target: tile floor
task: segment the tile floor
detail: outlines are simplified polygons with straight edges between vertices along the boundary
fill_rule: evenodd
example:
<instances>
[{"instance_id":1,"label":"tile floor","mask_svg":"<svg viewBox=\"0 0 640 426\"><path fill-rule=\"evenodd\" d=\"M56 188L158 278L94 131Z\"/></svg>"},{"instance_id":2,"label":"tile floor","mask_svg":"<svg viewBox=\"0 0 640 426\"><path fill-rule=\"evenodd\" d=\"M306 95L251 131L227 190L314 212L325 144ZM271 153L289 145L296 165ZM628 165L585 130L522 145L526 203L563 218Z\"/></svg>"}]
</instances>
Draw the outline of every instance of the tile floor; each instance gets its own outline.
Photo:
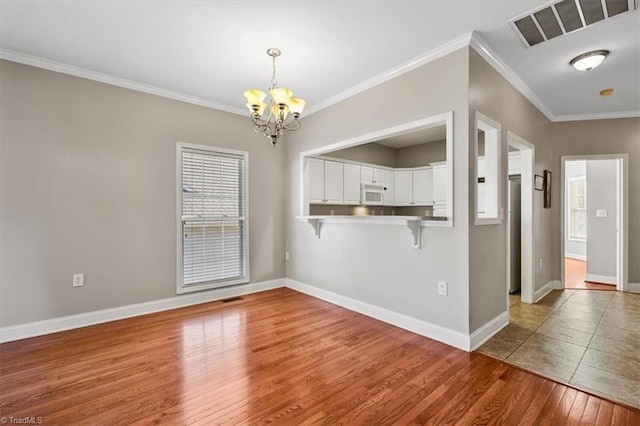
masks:
<instances>
[{"instance_id":1,"label":"tile floor","mask_svg":"<svg viewBox=\"0 0 640 426\"><path fill-rule=\"evenodd\" d=\"M640 408L640 294L592 290L555 290L535 305L520 303L520 295L510 295L510 324L479 348L477 351L561 382Z\"/></svg>"}]
</instances>

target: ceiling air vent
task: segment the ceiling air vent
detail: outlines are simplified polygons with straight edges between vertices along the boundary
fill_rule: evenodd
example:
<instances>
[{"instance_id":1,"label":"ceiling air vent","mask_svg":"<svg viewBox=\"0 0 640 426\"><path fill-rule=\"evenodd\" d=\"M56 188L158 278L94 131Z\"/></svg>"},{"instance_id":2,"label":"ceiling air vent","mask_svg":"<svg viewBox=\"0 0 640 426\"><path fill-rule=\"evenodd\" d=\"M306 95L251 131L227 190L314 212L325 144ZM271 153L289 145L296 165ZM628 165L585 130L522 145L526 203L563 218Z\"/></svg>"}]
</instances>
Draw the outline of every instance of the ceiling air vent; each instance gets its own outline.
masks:
<instances>
[{"instance_id":1,"label":"ceiling air vent","mask_svg":"<svg viewBox=\"0 0 640 426\"><path fill-rule=\"evenodd\" d=\"M620 14L637 8L637 0L560 0L544 6L517 18L509 22L512 27L528 48L530 47L562 35L576 31L598 22L608 19Z\"/></svg>"}]
</instances>

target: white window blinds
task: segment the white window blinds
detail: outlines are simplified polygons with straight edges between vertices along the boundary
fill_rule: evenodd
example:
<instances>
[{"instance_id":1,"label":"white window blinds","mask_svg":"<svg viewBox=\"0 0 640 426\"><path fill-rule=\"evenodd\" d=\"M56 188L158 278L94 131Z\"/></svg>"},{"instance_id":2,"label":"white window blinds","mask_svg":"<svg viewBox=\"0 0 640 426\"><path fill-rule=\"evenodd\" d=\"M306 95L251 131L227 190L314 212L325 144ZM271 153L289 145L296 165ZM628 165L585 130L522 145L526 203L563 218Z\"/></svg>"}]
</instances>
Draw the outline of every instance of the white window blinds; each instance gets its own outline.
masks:
<instances>
[{"instance_id":1,"label":"white window blinds","mask_svg":"<svg viewBox=\"0 0 640 426\"><path fill-rule=\"evenodd\" d=\"M586 178L582 176L583 177L569 178L569 238L572 239L582 240L586 239L587 235L586 206Z\"/></svg>"},{"instance_id":2,"label":"white window blinds","mask_svg":"<svg viewBox=\"0 0 640 426\"><path fill-rule=\"evenodd\" d=\"M181 284L182 288L207 286L205 288L219 287L236 283L246 281L246 202L245 197L246 155L186 148L181 149L181 186L182 190L181 239Z\"/></svg>"}]
</instances>

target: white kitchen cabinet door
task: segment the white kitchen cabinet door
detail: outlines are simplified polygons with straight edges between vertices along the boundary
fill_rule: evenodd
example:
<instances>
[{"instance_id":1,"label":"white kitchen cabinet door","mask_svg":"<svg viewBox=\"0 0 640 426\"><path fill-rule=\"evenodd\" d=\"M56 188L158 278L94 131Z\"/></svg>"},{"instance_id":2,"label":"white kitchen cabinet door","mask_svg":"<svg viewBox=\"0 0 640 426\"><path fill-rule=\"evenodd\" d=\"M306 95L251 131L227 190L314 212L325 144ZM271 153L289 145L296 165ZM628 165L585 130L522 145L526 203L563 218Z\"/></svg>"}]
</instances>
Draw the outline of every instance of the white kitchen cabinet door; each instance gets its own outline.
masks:
<instances>
[{"instance_id":1,"label":"white kitchen cabinet door","mask_svg":"<svg viewBox=\"0 0 640 426\"><path fill-rule=\"evenodd\" d=\"M373 184L374 176L373 167L365 166L361 166L361 183L364 184Z\"/></svg>"},{"instance_id":2,"label":"white kitchen cabinet door","mask_svg":"<svg viewBox=\"0 0 640 426\"><path fill-rule=\"evenodd\" d=\"M405 170L401 171L394 171L394 204L397 206L404 206L411 205L412 201L412 190L413 172L410 170Z\"/></svg>"},{"instance_id":3,"label":"white kitchen cabinet door","mask_svg":"<svg viewBox=\"0 0 640 426\"><path fill-rule=\"evenodd\" d=\"M441 165L433 165L433 197L434 203L439 204L444 203L446 206L447 198L447 164Z\"/></svg>"},{"instance_id":4,"label":"white kitchen cabinet door","mask_svg":"<svg viewBox=\"0 0 640 426\"><path fill-rule=\"evenodd\" d=\"M394 176L394 172L390 170L384 170L384 178L383 182L384 192L384 205L395 205L395 198L394 191L395 193Z\"/></svg>"},{"instance_id":5,"label":"white kitchen cabinet door","mask_svg":"<svg viewBox=\"0 0 640 426\"><path fill-rule=\"evenodd\" d=\"M309 202L315 204L320 204L324 202L324 185L325 178L324 161L318 159L310 158L307 163L309 190Z\"/></svg>"},{"instance_id":6,"label":"white kitchen cabinet door","mask_svg":"<svg viewBox=\"0 0 640 426\"><path fill-rule=\"evenodd\" d=\"M327 204L343 204L343 193L344 189L343 185L344 179L343 163L331 161L324 161L324 199Z\"/></svg>"},{"instance_id":7,"label":"white kitchen cabinet door","mask_svg":"<svg viewBox=\"0 0 640 426\"><path fill-rule=\"evenodd\" d=\"M360 204L361 188L361 167L358 165L348 164L344 164L344 204L355 205Z\"/></svg>"},{"instance_id":8,"label":"white kitchen cabinet door","mask_svg":"<svg viewBox=\"0 0 640 426\"><path fill-rule=\"evenodd\" d=\"M448 193L447 186L447 163L442 163L437 165L433 165L433 194L434 202L433 217L447 217L447 194Z\"/></svg>"},{"instance_id":9,"label":"white kitchen cabinet door","mask_svg":"<svg viewBox=\"0 0 640 426\"><path fill-rule=\"evenodd\" d=\"M433 205L433 170L429 168L414 170L412 175L413 205L428 206Z\"/></svg>"},{"instance_id":10,"label":"white kitchen cabinet door","mask_svg":"<svg viewBox=\"0 0 640 426\"><path fill-rule=\"evenodd\" d=\"M361 166L361 183L363 184L384 185L384 176L385 170L371 167L367 166Z\"/></svg>"},{"instance_id":11,"label":"white kitchen cabinet door","mask_svg":"<svg viewBox=\"0 0 640 426\"><path fill-rule=\"evenodd\" d=\"M384 169L380 169L374 168L373 171L373 184L376 185L384 185L385 183L385 171Z\"/></svg>"}]
</instances>

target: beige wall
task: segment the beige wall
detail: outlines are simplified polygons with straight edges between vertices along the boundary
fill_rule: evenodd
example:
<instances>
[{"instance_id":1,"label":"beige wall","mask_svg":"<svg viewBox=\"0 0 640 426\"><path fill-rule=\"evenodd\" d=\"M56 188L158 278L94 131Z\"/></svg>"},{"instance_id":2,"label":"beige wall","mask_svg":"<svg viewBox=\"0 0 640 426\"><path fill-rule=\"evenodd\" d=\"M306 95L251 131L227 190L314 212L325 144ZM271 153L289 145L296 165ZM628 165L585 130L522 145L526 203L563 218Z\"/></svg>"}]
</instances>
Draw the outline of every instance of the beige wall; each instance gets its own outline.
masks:
<instances>
[{"instance_id":1,"label":"beige wall","mask_svg":"<svg viewBox=\"0 0 640 426\"><path fill-rule=\"evenodd\" d=\"M464 48L356 95L305 118L301 130L287 136L287 207L286 211L287 229L286 245L291 255L287 265L287 277L320 289L463 333L468 332L468 203L467 199L468 167L468 48ZM295 219L300 213L300 153L406 123L448 112L454 111L454 179L456 187L454 209L455 226L451 228L427 228L423 229L422 250L411 248L409 232L405 226L354 224L323 224L320 239L316 239L308 223ZM449 282L449 297L437 296L437 284L440 280ZM401 105L403 108L389 108L388 105Z\"/></svg>"},{"instance_id":2,"label":"beige wall","mask_svg":"<svg viewBox=\"0 0 640 426\"><path fill-rule=\"evenodd\" d=\"M430 163L442 161L446 161L446 141L442 140L443 141L436 141L399 149L397 150L396 159L397 168L405 168L425 166Z\"/></svg>"},{"instance_id":3,"label":"beige wall","mask_svg":"<svg viewBox=\"0 0 640 426\"><path fill-rule=\"evenodd\" d=\"M396 167L396 155L397 149L374 143L368 143L362 145L356 146L341 150L331 152L326 154L328 156L343 159L390 167Z\"/></svg>"},{"instance_id":4,"label":"beige wall","mask_svg":"<svg viewBox=\"0 0 640 426\"><path fill-rule=\"evenodd\" d=\"M559 122L553 124L553 167L554 175L560 177L561 156L578 155L614 154L627 153L629 160L629 262L628 277L630 283L640 283L640 215L640 118L624 118L626 119L592 120L573 122ZM561 275L561 241L560 226L561 222L560 187L555 185L553 194L553 227L552 231L553 263L553 278L559 280Z\"/></svg>"},{"instance_id":5,"label":"beige wall","mask_svg":"<svg viewBox=\"0 0 640 426\"><path fill-rule=\"evenodd\" d=\"M0 63L0 138L1 218L0 327L176 296L176 141L249 151L251 280L255 282L284 277L284 148L273 149L266 139L254 133L247 118L6 61ZM71 284L73 273L85 273L85 287L73 288Z\"/></svg>"},{"instance_id":6,"label":"beige wall","mask_svg":"<svg viewBox=\"0 0 640 426\"><path fill-rule=\"evenodd\" d=\"M535 159L534 174L542 174L543 169L551 169L552 162L551 149L551 122L532 104L474 50L470 49L469 103L470 109L469 136L470 150L473 142L473 113L479 111L501 124L502 175L506 176L508 165L507 130L514 133L535 145ZM470 330L473 331L506 310L506 220L499 225L474 225L473 210L469 214L470 226ZM534 191L534 271L535 289L540 289L552 280L551 227L553 215L551 209L543 209L543 200L540 192ZM505 178L502 183L502 206L506 206L507 182ZM469 192L469 204L473 205L473 192ZM539 258L543 258L543 268L537 267ZM555 192L559 188L557 180L553 183ZM473 163L469 161L468 167L472 169ZM473 185L473 176L469 183Z\"/></svg>"}]
</instances>

